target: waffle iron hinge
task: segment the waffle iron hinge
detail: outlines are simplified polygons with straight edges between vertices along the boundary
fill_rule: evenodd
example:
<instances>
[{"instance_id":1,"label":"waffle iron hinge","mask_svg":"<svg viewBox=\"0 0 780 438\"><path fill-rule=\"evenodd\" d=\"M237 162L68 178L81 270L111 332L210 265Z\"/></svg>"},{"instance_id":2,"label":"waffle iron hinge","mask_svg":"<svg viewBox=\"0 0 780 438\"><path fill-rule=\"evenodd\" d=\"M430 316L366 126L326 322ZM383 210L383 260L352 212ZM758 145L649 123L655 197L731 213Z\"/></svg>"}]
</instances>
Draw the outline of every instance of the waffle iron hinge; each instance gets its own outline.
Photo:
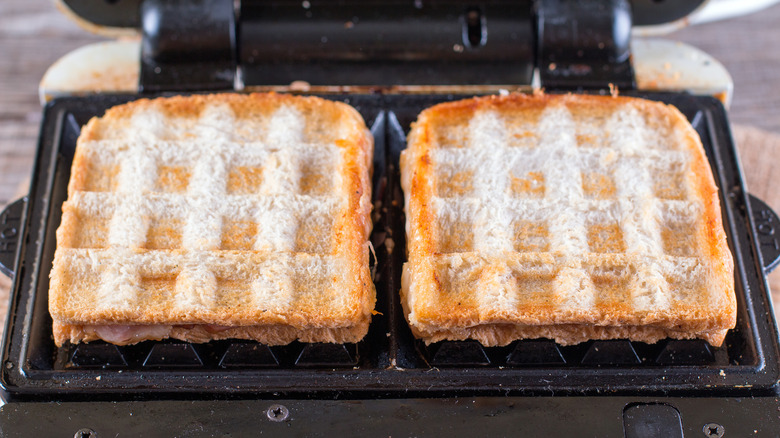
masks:
<instances>
[{"instance_id":1,"label":"waffle iron hinge","mask_svg":"<svg viewBox=\"0 0 780 438\"><path fill-rule=\"evenodd\" d=\"M189 0L171 2L163 0L144 0L140 7L142 46L139 88L142 92L213 90L260 86L284 86L300 81L315 86L331 86L530 85L534 70L535 42L532 0L502 0L487 2L464 0L441 2L394 0L351 2L280 0L273 1L243 0Z\"/></svg>"},{"instance_id":2,"label":"waffle iron hinge","mask_svg":"<svg viewBox=\"0 0 780 438\"><path fill-rule=\"evenodd\" d=\"M582 2L563 0L411 2L390 0L359 3L339 3L318 1L198 0L144 0L140 7L142 30L140 92L228 90L245 86L283 86L299 81L318 86L531 85L534 69L538 68L541 87L551 90L607 90L611 84L621 89L636 89L629 45L632 22L630 0L601 0Z\"/></svg>"},{"instance_id":3,"label":"waffle iron hinge","mask_svg":"<svg viewBox=\"0 0 780 438\"><path fill-rule=\"evenodd\" d=\"M535 3L537 22L537 64L541 86L546 89L572 90L607 89L614 86L621 90L637 88L630 48L632 20L631 5L628 0L605 0L582 2L567 0L539 0Z\"/></svg>"},{"instance_id":4,"label":"waffle iron hinge","mask_svg":"<svg viewBox=\"0 0 780 438\"><path fill-rule=\"evenodd\" d=\"M320 0L300 1L280 1L242 0L240 9L239 54L242 82L247 86L287 85L295 81L302 81L314 86L370 86L389 87L398 86L530 85L533 76L535 40L531 0L505 0L485 1L465 0L435 1L387 0L336 2Z\"/></svg>"},{"instance_id":5,"label":"waffle iron hinge","mask_svg":"<svg viewBox=\"0 0 780 438\"><path fill-rule=\"evenodd\" d=\"M168 0L144 0L140 6L142 33L139 92L150 93L169 91L194 91L233 90L236 76L236 24L233 0L189 0L172 2Z\"/></svg>"}]
</instances>

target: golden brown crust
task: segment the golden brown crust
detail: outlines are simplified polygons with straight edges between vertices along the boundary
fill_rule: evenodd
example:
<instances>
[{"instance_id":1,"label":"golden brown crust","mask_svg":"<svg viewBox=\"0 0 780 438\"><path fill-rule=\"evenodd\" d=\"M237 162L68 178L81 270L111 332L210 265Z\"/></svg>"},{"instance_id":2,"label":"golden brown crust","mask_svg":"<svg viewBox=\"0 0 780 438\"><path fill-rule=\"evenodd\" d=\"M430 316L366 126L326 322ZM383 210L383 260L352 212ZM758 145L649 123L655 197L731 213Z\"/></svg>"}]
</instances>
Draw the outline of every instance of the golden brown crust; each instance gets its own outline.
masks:
<instances>
[{"instance_id":1,"label":"golden brown crust","mask_svg":"<svg viewBox=\"0 0 780 438\"><path fill-rule=\"evenodd\" d=\"M569 95L512 95L469 99L437 105L422 112L413 127L401 161L402 183L406 198L408 260L402 280L402 303L413 331L428 342L445 339L477 338L487 345L500 345L525 337L551 337L563 343L619 337L652 342L663 337L702 338L718 346L737 319L732 260L726 241L715 183L698 136L682 114L672 106L634 98ZM549 193L564 190L550 185L561 175L545 175L540 171L554 157L536 162L542 144L549 144L570 161L560 163L582 172L582 192L568 192L570 206L547 218L544 207L534 215L548 219L523 225L514 236L484 217L504 216L512 203L532 208L549 201ZM507 132L495 132L498 149L489 152L533 172L506 190L526 190L501 201L504 193L489 186L502 183L508 164L492 163L471 137L486 135L480 126L502 126ZM620 159L648 164L646 187L626 187L631 181L591 188L605 178L623 178L630 172L620 168ZM552 230L556 223L578 224L577 217L559 219L583 207L579 214L601 221L591 226L586 221L580 242L576 230L570 239L550 249L557 236ZM438 173L447 162L468 167L468 153L486 159L467 182ZM508 224L532 213L514 209ZM457 190L438 190L440 184L462 184ZM492 181L487 187L473 188L480 178ZM627 224L633 221L647 229L636 232ZM543 245L521 243L529 238L548 242ZM571 164L597 156L596 164ZM505 236L502 244L486 242L495 236ZM486 204L492 209L486 216L479 210ZM642 168L636 168L637 178L642 180Z\"/></svg>"},{"instance_id":2,"label":"golden brown crust","mask_svg":"<svg viewBox=\"0 0 780 438\"><path fill-rule=\"evenodd\" d=\"M323 342L365 334L376 296L368 267L368 238L371 228L370 180L373 140L358 112L348 105L313 97L297 97L272 93L201 95L139 100L109 109L103 117L93 119L84 127L79 138L60 227L57 231L58 246L50 278L49 308L54 321L69 334L54 337L59 341L78 341L81 325L196 324L253 327L240 332L253 339L275 339L265 327L286 327L286 333ZM128 214L124 203L136 201L137 214ZM214 191L204 180L216 181L225 188ZM282 218L267 217L268 209L282 212ZM126 151L139 147L147 149L133 155ZM204 167L197 160L214 161ZM212 149L224 143L226 150Z\"/></svg>"}]
</instances>

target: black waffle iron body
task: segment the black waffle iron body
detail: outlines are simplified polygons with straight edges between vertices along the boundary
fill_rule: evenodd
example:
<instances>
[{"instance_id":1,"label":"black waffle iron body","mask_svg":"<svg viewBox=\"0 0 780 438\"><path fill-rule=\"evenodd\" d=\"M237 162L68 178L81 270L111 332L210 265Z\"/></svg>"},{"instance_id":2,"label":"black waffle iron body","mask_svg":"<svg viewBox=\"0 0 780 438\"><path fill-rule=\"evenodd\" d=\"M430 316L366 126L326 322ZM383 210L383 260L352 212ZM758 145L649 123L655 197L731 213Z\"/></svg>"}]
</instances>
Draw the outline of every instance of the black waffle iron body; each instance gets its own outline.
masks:
<instances>
[{"instance_id":1,"label":"black waffle iron body","mask_svg":"<svg viewBox=\"0 0 780 438\"><path fill-rule=\"evenodd\" d=\"M442 342L427 346L412 338L399 303L400 271L405 255L403 202L397 165L411 121L427 106L473 95L460 93L396 93L390 86L345 93L326 93L323 97L350 103L363 115L375 138L373 187L375 224L371 238L377 253L374 264L378 311L364 340L356 344L302 344L274 347L246 341L217 341L198 345L172 340L119 347L101 342L55 347L47 307L48 280L77 137L84 123L115 105L135 99L140 95L97 95L56 99L46 107L29 196L7 207L0 217L0 263L14 278L10 312L3 345L1 377L5 405L0 408L0 434L44 436L241 436L265 433L299 436L361 435L552 436L597 436L601 437L776 436L780 435L780 348L765 275L780 253L774 231L778 220L773 211L746 192L723 105L715 98L684 94L629 91L623 93L673 104L687 116L700 136L720 190L723 219L734 259L739 319L722 347L714 348L702 341L667 340L652 345L615 339L562 347L549 340L522 340L503 347L485 348L475 342ZM245 1L241 8L242 26L236 27L232 2L210 1L211 12L229 4L224 15L233 31L227 39L233 55L225 60L216 55L199 67L172 61L164 31L145 37L141 79L142 96L166 94L187 75L199 78L199 84L176 92L223 89L224 69L246 64L245 78L270 77L270 83L284 81L284 71L303 71L308 82L329 85L349 78L332 76L353 58L321 60L307 67L302 60L316 58L301 36L288 56L276 53L273 67L248 43L236 44L236 28L241 41L260 31L270 6ZM485 62L503 66L481 84L529 81L533 68L545 55L566 66L566 55L529 43L517 49L512 62L474 57L457 68L468 70L435 83L474 83ZM450 69L418 56L419 64L374 61L381 53L367 61L355 80L366 82L386 67L406 83L426 83ZM631 65L607 59L609 65L575 83L571 75L541 77L548 88L598 90L610 82L632 87ZM465 44L479 45L492 7L448 2ZM535 4L514 1L507 7L528 22L513 34L544 41L545 13L566 3ZM141 21L153 10L164 25L171 12L148 0L138 7ZM388 2L374 5L376 17L398 18L398 8ZM290 18L301 3L275 2L277 16ZM442 27L448 14L434 11L419 19ZM621 14L622 1L610 3L610 21ZM212 21L223 24L219 13L213 12ZM305 1L304 14L317 6ZM420 44L440 44L429 37ZM351 39L340 43L348 50ZM191 13L203 13L201 4Z\"/></svg>"}]
</instances>

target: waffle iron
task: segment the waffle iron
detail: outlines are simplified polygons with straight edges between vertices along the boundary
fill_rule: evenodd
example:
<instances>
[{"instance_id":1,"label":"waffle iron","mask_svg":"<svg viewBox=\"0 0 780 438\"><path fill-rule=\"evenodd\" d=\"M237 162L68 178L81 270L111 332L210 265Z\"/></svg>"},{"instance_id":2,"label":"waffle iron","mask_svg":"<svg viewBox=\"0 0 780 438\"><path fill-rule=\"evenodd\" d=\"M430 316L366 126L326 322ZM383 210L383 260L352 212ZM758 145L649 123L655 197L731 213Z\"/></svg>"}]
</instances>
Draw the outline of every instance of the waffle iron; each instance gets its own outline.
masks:
<instances>
[{"instance_id":1,"label":"waffle iron","mask_svg":"<svg viewBox=\"0 0 780 438\"><path fill-rule=\"evenodd\" d=\"M43 87L50 100L46 106L29 194L0 212L0 269L14 278L11 305L2 348L0 436L240 436L270 434L281 436L382 435L670 437L778 436L780 430L780 348L766 276L780 258L780 244L775 232L779 216L746 191L722 100L701 89L666 91L643 89L640 53L632 53L631 26L674 21L699 6L701 2L597 1L402 2L385 0L361 2L186 0L119 0L114 2L63 0L69 11L119 34L137 32L138 76L132 91L120 87L99 93ZM738 320L721 348L696 340L666 340L652 345L622 340L596 341L564 347L545 339L517 341L505 347L485 348L475 341L441 342L427 346L414 339L403 317L398 294L405 253L403 201L397 164L409 127L422 109L437 103L480 94L531 89L535 84L551 92L607 93L617 87L621 94L668 102L680 109L699 133L720 190L724 224L735 263ZM272 347L248 341L214 341L203 345L169 340L120 347L101 342L55 347L47 307L48 280L77 137L83 124L112 106L142 97L201 92L257 90L303 92L350 103L363 115L376 140L373 181L376 311L367 338L356 344L294 344Z\"/></svg>"}]
</instances>

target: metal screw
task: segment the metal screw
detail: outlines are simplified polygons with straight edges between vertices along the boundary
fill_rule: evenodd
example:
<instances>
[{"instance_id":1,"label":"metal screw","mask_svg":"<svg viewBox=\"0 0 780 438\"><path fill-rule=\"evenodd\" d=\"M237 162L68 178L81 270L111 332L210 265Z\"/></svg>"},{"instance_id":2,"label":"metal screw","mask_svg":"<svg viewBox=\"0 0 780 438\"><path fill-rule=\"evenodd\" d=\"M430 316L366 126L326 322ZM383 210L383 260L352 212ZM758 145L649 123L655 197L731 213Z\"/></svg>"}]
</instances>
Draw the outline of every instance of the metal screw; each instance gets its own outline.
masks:
<instances>
[{"instance_id":1,"label":"metal screw","mask_svg":"<svg viewBox=\"0 0 780 438\"><path fill-rule=\"evenodd\" d=\"M97 433L93 430L89 428L83 428L79 430L74 434L74 438L97 438Z\"/></svg>"},{"instance_id":2,"label":"metal screw","mask_svg":"<svg viewBox=\"0 0 780 438\"><path fill-rule=\"evenodd\" d=\"M268 418L272 421L277 422L281 422L287 420L289 416L289 410L285 406L278 404L270 406L266 412Z\"/></svg>"},{"instance_id":3,"label":"metal screw","mask_svg":"<svg viewBox=\"0 0 780 438\"><path fill-rule=\"evenodd\" d=\"M725 433L725 429L722 425L715 423L708 423L703 427L702 431L706 437L710 437L719 438L723 437Z\"/></svg>"}]
</instances>

